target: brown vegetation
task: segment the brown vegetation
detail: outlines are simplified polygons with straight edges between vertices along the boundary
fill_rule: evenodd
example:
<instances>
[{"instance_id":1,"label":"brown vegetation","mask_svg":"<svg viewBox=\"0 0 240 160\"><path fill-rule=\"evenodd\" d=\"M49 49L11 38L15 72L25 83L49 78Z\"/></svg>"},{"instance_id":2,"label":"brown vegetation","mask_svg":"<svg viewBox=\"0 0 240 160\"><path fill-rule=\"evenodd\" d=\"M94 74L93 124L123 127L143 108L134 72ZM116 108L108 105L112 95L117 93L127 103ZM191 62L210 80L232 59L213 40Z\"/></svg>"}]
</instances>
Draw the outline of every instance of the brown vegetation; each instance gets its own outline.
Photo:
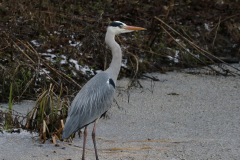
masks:
<instances>
[{"instance_id":1,"label":"brown vegetation","mask_svg":"<svg viewBox=\"0 0 240 160\"><path fill-rule=\"evenodd\" d=\"M95 73L95 70L104 70L108 65L111 59L110 51L106 47L104 43L104 38L106 27L110 21L119 20L129 24L149 28L144 32L138 32L131 34L125 38L120 35L117 39L119 43L123 46L124 57L127 61L128 68L123 68L121 74L127 76L135 76L136 62L139 61L138 68L139 73L161 70L164 71L172 68L181 67L195 67L201 64L205 64L213 63L206 57L213 58L212 56L203 56L199 51L201 48L216 56L227 57L239 57L240 31L240 2L235 0L229 1L211 0L193 1L173 0L169 1L163 0L157 1L145 0L139 1L127 0L117 1L101 0L97 1L55 0L42 0L38 1L26 0L15 1L13 0L2 0L0 3L0 60L1 64L0 71L2 75L0 79L0 101L6 101L10 86L10 82L13 82L13 95L19 98L32 98L38 88L47 88L51 82L58 86L62 84L70 89L75 88L80 89L79 84L85 83L91 76L90 72L84 73L76 67L76 62L82 66L88 65ZM175 63L173 59L169 59L168 56L174 57L177 51L179 53L177 58L180 63ZM198 50L189 43L192 42L201 47ZM157 17L170 26L165 25L155 17ZM190 42L185 42L183 36L187 38ZM176 32L173 32L169 27L175 28ZM193 54L187 54L186 49ZM197 55L198 59L191 55Z\"/></svg>"}]
</instances>

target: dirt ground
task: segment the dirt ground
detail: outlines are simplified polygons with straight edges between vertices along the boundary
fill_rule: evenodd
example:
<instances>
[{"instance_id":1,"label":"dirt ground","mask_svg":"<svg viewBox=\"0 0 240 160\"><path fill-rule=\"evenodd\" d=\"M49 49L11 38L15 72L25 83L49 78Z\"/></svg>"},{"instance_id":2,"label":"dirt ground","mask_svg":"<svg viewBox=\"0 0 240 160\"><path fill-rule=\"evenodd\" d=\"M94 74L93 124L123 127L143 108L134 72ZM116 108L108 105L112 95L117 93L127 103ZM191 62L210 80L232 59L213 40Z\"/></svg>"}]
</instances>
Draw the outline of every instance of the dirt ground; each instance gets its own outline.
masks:
<instances>
[{"instance_id":1,"label":"dirt ground","mask_svg":"<svg viewBox=\"0 0 240 160\"><path fill-rule=\"evenodd\" d=\"M128 92L125 89L129 82L129 78L118 81L116 99L120 109L119 109L115 102L108 113L110 119L102 119L98 122L97 129L97 143L99 159L110 160L154 160L158 159L163 160L198 160L209 159L218 160L222 159L235 160L240 159L240 91L240 77L231 77L215 76L202 74L196 75L179 72L171 72L164 74L154 73L149 75L157 78L161 81L154 82L149 79L143 79L139 81L144 88L134 88ZM6 133L0 135L0 159L11 160L16 159L20 160L41 159L73 159L81 159L82 151L82 138L75 138L73 143L62 142L58 141L59 147L55 146L48 141L44 145L39 142L36 134L31 134L22 130L20 134L16 133L12 134ZM91 132L92 124L88 128L86 160L91 160L95 159L94 151L91 136ZM12 107L21 112L26 112L35 102L26 101ZM7 103L1 105L7 107Z\"/></svg>"}]
</instances>

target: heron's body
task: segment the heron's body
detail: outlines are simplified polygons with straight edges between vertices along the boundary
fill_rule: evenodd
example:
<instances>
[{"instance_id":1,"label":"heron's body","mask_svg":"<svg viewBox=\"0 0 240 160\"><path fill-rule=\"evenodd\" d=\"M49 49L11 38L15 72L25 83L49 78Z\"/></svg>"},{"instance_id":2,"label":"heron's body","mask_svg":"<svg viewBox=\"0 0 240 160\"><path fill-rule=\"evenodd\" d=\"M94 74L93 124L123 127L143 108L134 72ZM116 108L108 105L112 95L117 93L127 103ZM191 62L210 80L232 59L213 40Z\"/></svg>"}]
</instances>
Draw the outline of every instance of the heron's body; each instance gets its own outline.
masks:
<instances>
[{"instance_id":1,"label":"heron's body","mask_svg":"<svg viewBox=\"0 0 240 160\"><path fill-rule=\"evenodd\" d=\"M110 75L106 72L100 72L89 81L88 82L81 90L77 95L73 101L68 116L63 132L62 139L66 139L71 136L71 135L84 127L89 124L93 122L97 119L103 114L111 107L111 103L112 103L115 91L115 83L114 85L110 83L111 79Z\"/></svg>"},{"instance_id":2,"label":"heron's body","mask_svg":"<svg viewBox=\"0 0 240 160\"><path fill-rule=\"evenodd\" d=\"M108 111L111 106L114 96L115 90L115 86L120 69L122 60L122 54L120 46L116 43L115 39L115 35L117 34L131 32L135 30L147 30L139 27L129 26L119 21L115 21L109 25L106 35L105 39L106 43L110 48L112 52L112 61L109 67L106 71L101 72L96 75L84 85L84 86L76 96L71 105L70 109L65 126L63 130L62 139L66 139L70 137L74 133L81 129L81 128L85 127L84 136L83 152L82 159L84 159L85 147L86 138L87 134L87 126L91 123L96 121L103 114ZM95 150L96 158L98 160L95 138L96 123L95 122L92 134L92 136Z\"/></svg>"}]
</instances>

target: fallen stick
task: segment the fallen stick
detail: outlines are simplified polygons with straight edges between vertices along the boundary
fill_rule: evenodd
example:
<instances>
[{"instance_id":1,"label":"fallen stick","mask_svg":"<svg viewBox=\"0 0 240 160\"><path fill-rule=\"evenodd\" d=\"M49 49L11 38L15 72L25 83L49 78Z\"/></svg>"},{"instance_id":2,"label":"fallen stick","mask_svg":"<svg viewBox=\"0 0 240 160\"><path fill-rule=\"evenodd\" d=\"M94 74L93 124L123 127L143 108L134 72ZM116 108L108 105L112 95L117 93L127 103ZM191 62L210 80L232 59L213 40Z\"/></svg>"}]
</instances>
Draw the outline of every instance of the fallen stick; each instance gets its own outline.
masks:
<instances>
[{"instance_id":1,"label":"fallen stick","mask_svg":"<svg viewBox=\"0 0 240 160\"><path fill-rule=\"evenodd\" d=\"M118 148L104 149L101 150L105 150L114 151L121 150L133 150L146 149L151 149L151 147L129 147L127 148Z\"/></svg>"}]
</instances>

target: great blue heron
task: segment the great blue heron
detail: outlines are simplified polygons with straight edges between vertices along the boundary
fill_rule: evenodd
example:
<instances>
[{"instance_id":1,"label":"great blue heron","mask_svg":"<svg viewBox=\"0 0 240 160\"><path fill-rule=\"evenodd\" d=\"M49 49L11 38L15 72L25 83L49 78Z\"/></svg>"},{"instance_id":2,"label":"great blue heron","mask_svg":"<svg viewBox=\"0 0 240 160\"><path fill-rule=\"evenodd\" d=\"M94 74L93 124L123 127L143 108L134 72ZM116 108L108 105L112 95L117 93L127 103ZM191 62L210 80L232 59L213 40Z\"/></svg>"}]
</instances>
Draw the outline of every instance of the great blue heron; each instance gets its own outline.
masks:
<instances>
[{"instance_id":1,"label":"great blue heron","mask_svg":"<svg viewBox=\"0 0 240 160\"><path fill-rule=\"evenodd\" d=\"M86 139L87 135L87 126L91 123L95 122L92 134L92 136L95 152L96 159L98 160L98 156L97 151L95 138L96 124L99 118L110 109L111 105L113 101L115 90L115 86L120 69L122 61L122 53L121 49L119 45L115 40L115 35L123 33L127 33L136 30L145 30L147 29L133 26L129 26L119 21L115 21L110 24L107 29L105 40L106 44L111 48L112 54L112 62L107 70L99 73L89 80L83 87L72 102L65 125L63 130L62 139L66 139L70 137L74 133L85 127L84 133L83 152L82 156L82 160L84 160Z\"/></svg>"}]
</instances>

